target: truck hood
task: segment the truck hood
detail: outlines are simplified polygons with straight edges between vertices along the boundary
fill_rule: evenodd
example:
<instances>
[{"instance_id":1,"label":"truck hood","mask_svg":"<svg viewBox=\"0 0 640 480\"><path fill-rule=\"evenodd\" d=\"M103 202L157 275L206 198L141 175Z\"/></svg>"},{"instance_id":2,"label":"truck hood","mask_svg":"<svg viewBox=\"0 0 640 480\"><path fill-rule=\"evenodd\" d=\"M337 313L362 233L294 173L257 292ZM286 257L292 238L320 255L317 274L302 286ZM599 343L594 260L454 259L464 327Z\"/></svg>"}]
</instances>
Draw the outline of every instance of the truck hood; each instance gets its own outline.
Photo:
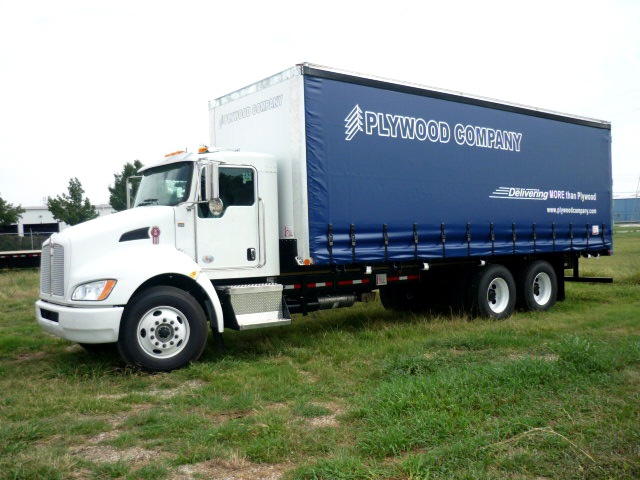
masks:
<instances>
[{"instance_id":1,"label":"truck hood","mask_svg":"<svg viewBox=\"0 0 640 480\"><path fill-rule=\"evenodd\" d=\"M151 206L132 209L100 217L68 228L52 237L56 243L69 243L75 247L89 247L93 249L104 247L113 249L117 243L144 241L149 242L174 244L174 211L172 207L162 206Z\"/></svg>"},{"instance_id":2,"label":"truck hood","mask_svg":"<svg viewBox=\"0 0 640 480\"><path fill-rule=\"evenodd\" d=\"M62 232L51 236L46 250L52 257L44 256L42 261L50 262L47 271L55 271L53 276L64 280L63 297L69 302L75 286L88 282L108 278L116 278L132 259L145 255L150 251L175 251L174 208L165 206L150 206L137 208L95 219L66 229ZM51 292L43 291L41 285L41 298L54 301L62 301L61 295L55 298ZM64 264L60 265L55 263L63 260Z\"/></svg>"}]
</instances>

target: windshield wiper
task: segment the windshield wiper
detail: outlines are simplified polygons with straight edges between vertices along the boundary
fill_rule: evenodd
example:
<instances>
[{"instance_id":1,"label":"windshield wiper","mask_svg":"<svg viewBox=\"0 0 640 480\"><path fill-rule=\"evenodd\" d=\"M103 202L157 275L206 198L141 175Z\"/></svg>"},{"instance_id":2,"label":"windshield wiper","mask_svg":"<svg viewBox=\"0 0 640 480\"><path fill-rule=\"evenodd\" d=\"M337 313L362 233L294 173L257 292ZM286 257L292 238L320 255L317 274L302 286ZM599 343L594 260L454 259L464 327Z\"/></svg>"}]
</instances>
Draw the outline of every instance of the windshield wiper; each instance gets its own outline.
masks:
<instances>
[{"instance_id":1,"label":"windshield wiper","mask_svg":"<svg viewBox=\"0 0 640 480\"><path fill-rule=\"evenodd\" d=\"M158 204L158 199L154 198L148 198L150 199L146 199L138 204L137 206L145 206L149 205Z\"/></svg>"}]
</instances>

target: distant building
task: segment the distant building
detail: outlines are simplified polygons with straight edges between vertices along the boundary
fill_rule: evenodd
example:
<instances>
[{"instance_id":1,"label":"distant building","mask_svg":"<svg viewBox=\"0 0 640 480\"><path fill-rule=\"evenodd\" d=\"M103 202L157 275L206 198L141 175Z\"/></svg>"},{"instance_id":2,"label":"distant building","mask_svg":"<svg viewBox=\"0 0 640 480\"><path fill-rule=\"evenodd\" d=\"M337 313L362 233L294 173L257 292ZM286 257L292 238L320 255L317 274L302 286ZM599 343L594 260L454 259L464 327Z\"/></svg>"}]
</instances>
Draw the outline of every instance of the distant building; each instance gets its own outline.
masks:
<instances>
[{"instance_id":1,"label":"distant building","mask_svg":"<svg viewBox=\"0 0 640 480\"><path fill-rule=\"evenodd\" d=\"M34 207L23 207L25 211L22 215L18 223L0 228L0 268L29 267L38 267L40 259L40 249L43 242L52 234L64 230L68 225L62 222L57 222L45 206L38 206ZM99 216L107 215L115 212L110 205L95 205Z\"/></svg>"},{"instance_id":2,"label":"distant building","mask_svg":"<svg viewBox=\"0 0 640 480\"><path fill-rule=\"evenodd\" d=\"M22 215L18 223L4 228L0 233L9 233L23 235L46 235L59 232L69 226L63 222L56 221L51 213L46 206L33 206L31 207L23 207L25 211ZM109 204L103 204L95 206L99 216L107 215L116 212Z\"/></svg>"},{"instance_id":3,"label":"distant building","mask_svg":"<svg viewBox=\"0 0 640 480\"><path fill-rule=\"evenodd\" d=\"M631 197L629 198L615 198L613 201L613 219L614 223L640 223L640 197Z\"/></svg>"}]
</instances>

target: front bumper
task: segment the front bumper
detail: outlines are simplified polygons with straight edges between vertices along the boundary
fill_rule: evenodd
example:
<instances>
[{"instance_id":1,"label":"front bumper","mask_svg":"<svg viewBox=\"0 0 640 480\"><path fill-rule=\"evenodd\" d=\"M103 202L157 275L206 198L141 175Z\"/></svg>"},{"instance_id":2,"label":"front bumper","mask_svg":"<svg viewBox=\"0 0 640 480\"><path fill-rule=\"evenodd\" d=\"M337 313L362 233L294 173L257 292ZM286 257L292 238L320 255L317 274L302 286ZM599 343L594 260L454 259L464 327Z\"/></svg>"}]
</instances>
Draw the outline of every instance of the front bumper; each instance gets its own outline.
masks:
<instances>
[{"instance_id":1,"label":"front bumper","mask_svg":"<svg viewBox=\"0 0 640 480\"><path fill-rule=\"evenodd\" d=\"M73 342L94 344L99 343L110 343L117 342L120 324L124 307L79 308L59 305L38 300L35 305L37 321L41 328L49 333Z\"/></svg>"}]
</instances>

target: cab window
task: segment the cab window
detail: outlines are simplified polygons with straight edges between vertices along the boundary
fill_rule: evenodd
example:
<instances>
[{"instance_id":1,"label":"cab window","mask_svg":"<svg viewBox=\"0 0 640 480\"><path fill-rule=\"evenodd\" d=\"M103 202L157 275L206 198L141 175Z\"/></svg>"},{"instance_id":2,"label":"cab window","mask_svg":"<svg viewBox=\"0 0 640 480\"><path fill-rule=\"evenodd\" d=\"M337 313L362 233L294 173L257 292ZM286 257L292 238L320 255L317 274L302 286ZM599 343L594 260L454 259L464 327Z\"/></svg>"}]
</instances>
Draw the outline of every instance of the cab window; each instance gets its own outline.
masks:
<instances>
[{"instance_id":1,"label":"cab window","mask_svg":"<svg viewBox=\"0 0 640 480\"><path fill-rule=\"evenodd\" d=\"M220 197L223 203L223 216L228 208L238 206L252 206L255 202L255 172L252 168L230 167L219 167L219 191ZM199 216L205 218L213 217L206 204L201 204L199 210ZM204 169L201 174L201 192L206 192L206 179Z\"/></svg>"},{"instance_id":2,"label":"cab window","mask_svg":"<svg viewBox=\"0 0 640 480\"><path fill-rule=\"evenodd\" d=\"M190 162L178 162L150 169L144 172L141 179L136 196L134 207L152 205L174 206L187 200L189 195L193 164Z\"/></svg>"}]
</instances>

